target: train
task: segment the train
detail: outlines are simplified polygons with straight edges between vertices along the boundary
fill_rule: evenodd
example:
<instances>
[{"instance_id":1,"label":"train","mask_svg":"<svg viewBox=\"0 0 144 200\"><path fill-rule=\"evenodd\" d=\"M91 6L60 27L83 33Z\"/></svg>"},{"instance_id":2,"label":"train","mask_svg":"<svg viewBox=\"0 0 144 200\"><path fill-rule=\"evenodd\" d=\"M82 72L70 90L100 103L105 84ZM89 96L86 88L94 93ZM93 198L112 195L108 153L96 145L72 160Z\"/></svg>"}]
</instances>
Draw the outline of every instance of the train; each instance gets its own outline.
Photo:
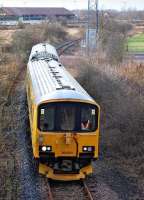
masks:
<instances>
[{"instance_id":1,"label":"train","mask_svg":"<svg viewBox=\"0 0 144 200\"><path fill-rule=\"evenodd\" d=\"M50 179L64 181L68 181L84 179L88 175L92 173L92 162L98 158L99 144L100 114L100 107L98 104L84 89L66 69L61 63L60 59L55 47L47 43L40 43L33 46L30 55L27 66L26 81L26 88L28 107L31 135L33 155L34 159L38 164L38 169L39 173L44 175Z\"/></svg>"}]
</instances>

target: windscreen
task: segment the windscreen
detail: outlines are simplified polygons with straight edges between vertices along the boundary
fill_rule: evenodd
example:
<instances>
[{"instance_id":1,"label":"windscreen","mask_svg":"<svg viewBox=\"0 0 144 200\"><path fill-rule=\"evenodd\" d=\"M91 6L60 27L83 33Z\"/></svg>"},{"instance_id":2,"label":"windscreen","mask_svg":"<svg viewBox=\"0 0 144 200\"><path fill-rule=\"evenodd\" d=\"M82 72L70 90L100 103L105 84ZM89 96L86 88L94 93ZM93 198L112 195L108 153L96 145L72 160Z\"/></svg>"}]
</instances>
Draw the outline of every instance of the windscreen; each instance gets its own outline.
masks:
<instances>
[{"instance_id":1,"label":"windscreen","mask_svg":"<svg viewBox=\"0 0 144 200\"><path fill-rule=\"evenodd\" d=\"M98 126L98 108L94 105L85 103L69 102L58 102L56 103L49 103L40 105L38 111L38 128L42 131L48 132L49 131L66 131L85 132L91 132L96 130Z\"/></svg>"}]
</instances>

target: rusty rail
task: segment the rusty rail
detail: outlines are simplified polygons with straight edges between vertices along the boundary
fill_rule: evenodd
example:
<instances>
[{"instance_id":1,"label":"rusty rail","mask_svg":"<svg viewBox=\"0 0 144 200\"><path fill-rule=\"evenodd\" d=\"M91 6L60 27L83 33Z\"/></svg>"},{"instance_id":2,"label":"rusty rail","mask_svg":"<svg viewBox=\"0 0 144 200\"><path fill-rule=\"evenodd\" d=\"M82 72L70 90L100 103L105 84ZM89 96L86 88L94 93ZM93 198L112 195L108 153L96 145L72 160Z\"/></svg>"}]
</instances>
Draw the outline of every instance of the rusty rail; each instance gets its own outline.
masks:
<instances>
[{"instance_id":1,"label":"rusty rail","mask_svg":"<svg viewBox=\"0 0 144 200\"><path fill-rule=\"evenodd\" d=\"M94 200L94 198L93 198L91 193L85 181L86 180L82 180L82 184L84 188L84 190L89 200Z\"/></svg>"},{"instance_id":2,"label":"rusty rail","mask_svg":"<svg viewBox=\"0 0 144 200\"><path fill-rule=\"evenodd\" d=\"M47 183L48 189L48 194L49 200L54 200L51 189L50 184L48 179L48 185Z\"/></svg>"},{"instance_id":3,"label":"rusty rail","mask_svg":"<svg viewBox=\"0 0 144 200\"><path fill-rule=\"evenodd\" d=\"M78 42L81 41L81 38L78 39L66 42L62 44L57 46L56 49L57 50L59 55L61 55L68 49L73 46Z\"/></svg>"}]
</instances>

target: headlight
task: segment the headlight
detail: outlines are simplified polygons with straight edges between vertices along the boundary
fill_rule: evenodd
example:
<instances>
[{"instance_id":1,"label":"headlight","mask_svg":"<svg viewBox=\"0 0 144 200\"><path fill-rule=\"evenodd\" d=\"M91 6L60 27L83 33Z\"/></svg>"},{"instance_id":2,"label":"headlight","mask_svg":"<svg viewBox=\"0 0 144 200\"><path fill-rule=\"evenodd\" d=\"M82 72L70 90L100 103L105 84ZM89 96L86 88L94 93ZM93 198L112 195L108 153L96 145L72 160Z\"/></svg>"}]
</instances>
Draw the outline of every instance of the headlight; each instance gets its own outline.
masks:
<instances>
[{"instance_id":1,"label":"headlight","mask_svg":"<svg viewBox=\"0 0 144 200\"><path fill-rule=\"evenodd\" d=\"M87 151L89 149L87 147L83 147L83 151Z\"/></svg>"},{"instance_id":2,"label":"headlight","mask_svg":"<svg viewBox=\"0 0 144 200\"><path fill-rule=\"evenodd\" d=\"M94 146L83 146L83 152L92 152L96 149L95 148Z\"/></svg>"},{"instance_id":3,"label":"headlight","mask_svg":"<svg viewBox=\"0 0 144 200\"><path fill-rule=\"evenodd\" d=\"M45 147L47 146L42 146L42 151L44 151L45 152L47 148Z\"/></svg>"},{"instance_id":4,"label":"headlight","mask_svg":"<svg viewBox=\"0 0 144 200\"><path fill-rule=\"evenodd\" d=\"M51 146L47 146L47 151L51 151Z\"/></svg>"},{"instance_id":5,"label":"headlight","mask_svg":"<svg viewBox=\"0 0 144 200\"><path fill-rule=\"evenodd\" d=\"M48 152L52 151L52 147L50 146L40 146L40 151L47 152Z\"/></svg>"},{"instance_id":6,"label":"headlight","mask_svg":"<svg viewBox=\"0 0 144 200\"><path fill-rule=\"evenodd\" d=\"M88 152L92 152L93 151L93 147L89 146L91 147L88 147Z\"/></svg>"}]
</instances>

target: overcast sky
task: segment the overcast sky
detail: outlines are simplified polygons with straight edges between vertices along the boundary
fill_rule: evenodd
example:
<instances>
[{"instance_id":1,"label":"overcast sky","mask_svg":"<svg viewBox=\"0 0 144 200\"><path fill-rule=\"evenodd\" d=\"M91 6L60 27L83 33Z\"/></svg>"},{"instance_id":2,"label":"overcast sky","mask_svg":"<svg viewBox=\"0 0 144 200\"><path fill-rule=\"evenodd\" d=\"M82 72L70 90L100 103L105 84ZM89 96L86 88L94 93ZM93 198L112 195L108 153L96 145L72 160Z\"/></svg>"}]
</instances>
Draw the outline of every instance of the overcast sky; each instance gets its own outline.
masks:
<instances>
[{"instance_id":1,"label":"overcast sky","mask_svg":"<svg viewBox=\"0 0 144 200\"><path fill-rule=\"evenodd\" d=\"M0 6L34 6L43 7L47 6L52 7L64 7L70 9L82 9L87 8L87 1L89 0L0 0ZM99 0L99 7L103 9L119 9L117 10L126 9L144 9L144 0Z\"/></svg>"}]
</instances>

